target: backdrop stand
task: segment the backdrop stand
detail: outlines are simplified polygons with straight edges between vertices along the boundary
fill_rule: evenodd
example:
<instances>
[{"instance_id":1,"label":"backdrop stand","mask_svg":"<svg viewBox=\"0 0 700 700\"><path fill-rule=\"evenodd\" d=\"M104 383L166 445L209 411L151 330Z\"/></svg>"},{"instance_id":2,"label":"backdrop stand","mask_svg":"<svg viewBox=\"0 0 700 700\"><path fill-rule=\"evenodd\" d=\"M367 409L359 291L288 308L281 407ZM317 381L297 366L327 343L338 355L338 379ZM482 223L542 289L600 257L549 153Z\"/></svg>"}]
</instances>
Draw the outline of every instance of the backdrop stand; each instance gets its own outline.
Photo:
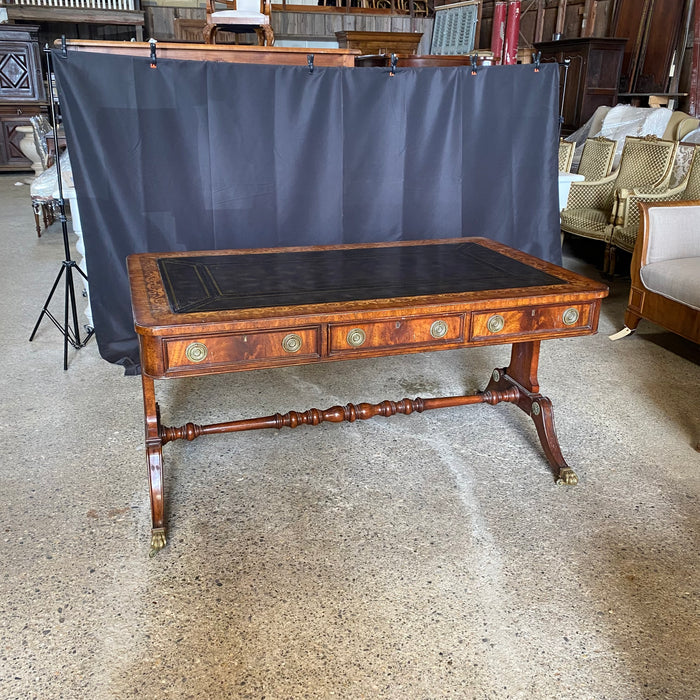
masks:
<instances>
[{"instance_id":1,"label":"backdrop stand","mask_svg":"<svg viewBox=\"0 0 700 700\"><path fill-rule=\"evenodd\" d=\"M62 175L59 153L57 148L55 164L58 183L58 202L64 247L64 259L30 337L29 342L33 340L44 317L48 318L64 336L64 371L68 369L68 345L76 349L80 349L86 345L94 333L94 327L85 325L85 336L81 337L81 333L77 310L74 280L74 270L87 281L87 275L72 258L69 245L67 221L63 192ZM62 278L65 284L64 299L64 318L62 323L49 311L49 306ZM51 118L55 134L58 128L52 82L53 68L51 54L47 44L44 50L47 57L47 66L49 85ZM65 36L63 42L65 47Z\"/></svg>"}]
</instances>

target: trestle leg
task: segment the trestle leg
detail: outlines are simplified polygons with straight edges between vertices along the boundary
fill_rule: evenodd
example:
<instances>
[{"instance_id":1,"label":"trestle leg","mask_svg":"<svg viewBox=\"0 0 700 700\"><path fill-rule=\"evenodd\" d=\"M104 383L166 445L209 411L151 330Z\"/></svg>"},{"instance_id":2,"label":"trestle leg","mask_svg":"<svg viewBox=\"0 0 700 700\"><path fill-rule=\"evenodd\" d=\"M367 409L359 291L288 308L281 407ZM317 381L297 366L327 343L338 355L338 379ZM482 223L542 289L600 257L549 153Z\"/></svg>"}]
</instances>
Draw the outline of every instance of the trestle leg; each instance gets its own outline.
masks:
<instances>
[{"instance_id":1,"label":"trestle leg","mask_svg":"<svg viewBox=\"0 0 700 700\"><path fill-rule=\"evenodd\" d=\"M162 441L160 434L160 413L155 398L154 380L142 373L142 381L144 405L146 450L149 484L152 530L150 556L154 556L166 543L163 474Z\"/></svg>"},{"instance_id":2,"label":"trestle leg","mask_svg":"<svg viewBox=\"0 0 700 700\"><path fill-rule=\"evenodd\" d=\"M495 369L485 391L503 391L513 388L518 389L518 399L514 403L533 419L542 447L556 479L557 483L571 485L578 483L578 478L575 472L566 462L561 451L555 428L551 399L540 395L537 375L539 356L539 340L513 344L510 363L507 368Z\"/></svg>"}]
</instances>

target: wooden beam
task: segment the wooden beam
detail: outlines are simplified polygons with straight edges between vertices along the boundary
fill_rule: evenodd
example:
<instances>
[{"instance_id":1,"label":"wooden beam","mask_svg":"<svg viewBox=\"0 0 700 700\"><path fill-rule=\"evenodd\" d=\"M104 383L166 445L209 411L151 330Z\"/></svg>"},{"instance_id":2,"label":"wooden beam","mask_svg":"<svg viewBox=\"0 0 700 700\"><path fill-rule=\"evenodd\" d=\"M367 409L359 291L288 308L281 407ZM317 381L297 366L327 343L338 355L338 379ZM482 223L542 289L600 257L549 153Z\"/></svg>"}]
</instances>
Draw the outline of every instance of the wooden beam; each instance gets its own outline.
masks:
<instances>
[{"instance_id":1,"label":"wooden beam","mask_svg":"<svg viewBox=\"0 0 700 700\"><path fill-rule=\"evenodd\" d=\"M555 28L555 33L562 35L564 30L567 4L567 0L559 0L557 11L556 23Z\"/></svg>"},{"instance_id":2,"label":"wooden beam","mask_svg":"<svg viewBox=\"0 0 700 700\"><path fill-rule=\"evenodd\" d=\"M48 6L6 5L9 19L31 21L106 24L144 26L144 12L138 11L102 10L95 8L67 8Z\"/></svg>"},{"instance_id":3,"label":"wooden beam","mask_svg":"<svg viewBox=\"0 0 700 700\"><path fill-rule=\"evenodd\" d=\"M543 38L544 23L545 15L545 0L538 0L535 25L534 42L541 42Z\"/></svg>"},{"instance_id":4,"label":"wooden beam","mask_svg":"<svg viewBox=\"0 0 700 700\"><path fill-rule=\"evenodd\" d=\"M590 37L594 34L596 14L597 12L598 0L585 0L581 29L581 37Z\"/></svg>"}]
</instances>

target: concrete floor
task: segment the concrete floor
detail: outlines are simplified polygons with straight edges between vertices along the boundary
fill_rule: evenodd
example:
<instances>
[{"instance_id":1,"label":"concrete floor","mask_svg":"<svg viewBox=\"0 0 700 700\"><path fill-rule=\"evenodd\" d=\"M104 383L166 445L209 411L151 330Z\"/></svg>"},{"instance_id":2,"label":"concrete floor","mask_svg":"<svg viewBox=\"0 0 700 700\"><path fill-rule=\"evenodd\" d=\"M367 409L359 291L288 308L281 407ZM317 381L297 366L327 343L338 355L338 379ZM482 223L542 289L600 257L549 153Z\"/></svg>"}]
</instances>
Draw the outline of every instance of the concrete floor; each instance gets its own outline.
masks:
<instances>
[{"instance_id":1,"label":"concrete floor","mask_svg":"<svg viewBox=\"0 0 700 700\"><path fill-rule=\"evenodd\" d=\"M542 390L553 399L562 449L581 479L578 487L555 486L528 418L512 406L474 406L366 422L202 438L165 447L171 536L167 548L149 560L149 519L139 379L100 359L94 342L70 356L69 371L62 370L62 336L45 320L32 344L27 340L63 258L59 225L36 238L25 176L0 174L0 226L4 381L0 423L3 456L0 465L0 699L9 699L329 698L466 699L687 700L700 698L699 548L700 486L700 360L698 348L644 322L635 336L613 343L606 336L621 327L628 283L618 279L603 306L599 335L544 343L540 371ZM483 388L492 368L508 363L506 349L488 348L166 382L157 385L165 422L214 421L367 400L451 394ZM595 276L588 248L567 249L566 264ZM62 290L55 313L62 316Z\"/></svg>"}]
</instances>

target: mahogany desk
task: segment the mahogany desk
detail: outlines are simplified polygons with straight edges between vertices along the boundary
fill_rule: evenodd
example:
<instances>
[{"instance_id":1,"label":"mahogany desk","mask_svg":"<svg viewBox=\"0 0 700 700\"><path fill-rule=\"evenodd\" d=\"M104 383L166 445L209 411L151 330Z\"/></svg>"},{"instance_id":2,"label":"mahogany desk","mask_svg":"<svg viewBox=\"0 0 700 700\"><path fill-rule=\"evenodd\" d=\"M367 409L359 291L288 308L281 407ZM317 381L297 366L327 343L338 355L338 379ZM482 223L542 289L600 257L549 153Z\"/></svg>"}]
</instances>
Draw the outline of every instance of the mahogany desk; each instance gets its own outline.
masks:
<instances>
[{"instance_id":1,"label":"mahogany desk","mask_svg":"<svg viewBox=\"0 0 700 700\"><path fill-rule=\"evenodd\" d=\"M532 417L544 451L558 482L575 485L578 477L563 459L555 431L551 401L539 393L537 374L540 340L592 334L597 330L601 300L608 294L606 286L508 247L482 238L465 239L299 248L141 254L128 256L128 266L136 331L139 335L152 521L152 553L166 545L162 447L172 440L245 430L348 421L478 403L512 402ZM206 425L163 426L153 380L496 344L512 344L510 366L494 370L485 390L474 395L354 404Z\"/></svg>"}]
</instances>

